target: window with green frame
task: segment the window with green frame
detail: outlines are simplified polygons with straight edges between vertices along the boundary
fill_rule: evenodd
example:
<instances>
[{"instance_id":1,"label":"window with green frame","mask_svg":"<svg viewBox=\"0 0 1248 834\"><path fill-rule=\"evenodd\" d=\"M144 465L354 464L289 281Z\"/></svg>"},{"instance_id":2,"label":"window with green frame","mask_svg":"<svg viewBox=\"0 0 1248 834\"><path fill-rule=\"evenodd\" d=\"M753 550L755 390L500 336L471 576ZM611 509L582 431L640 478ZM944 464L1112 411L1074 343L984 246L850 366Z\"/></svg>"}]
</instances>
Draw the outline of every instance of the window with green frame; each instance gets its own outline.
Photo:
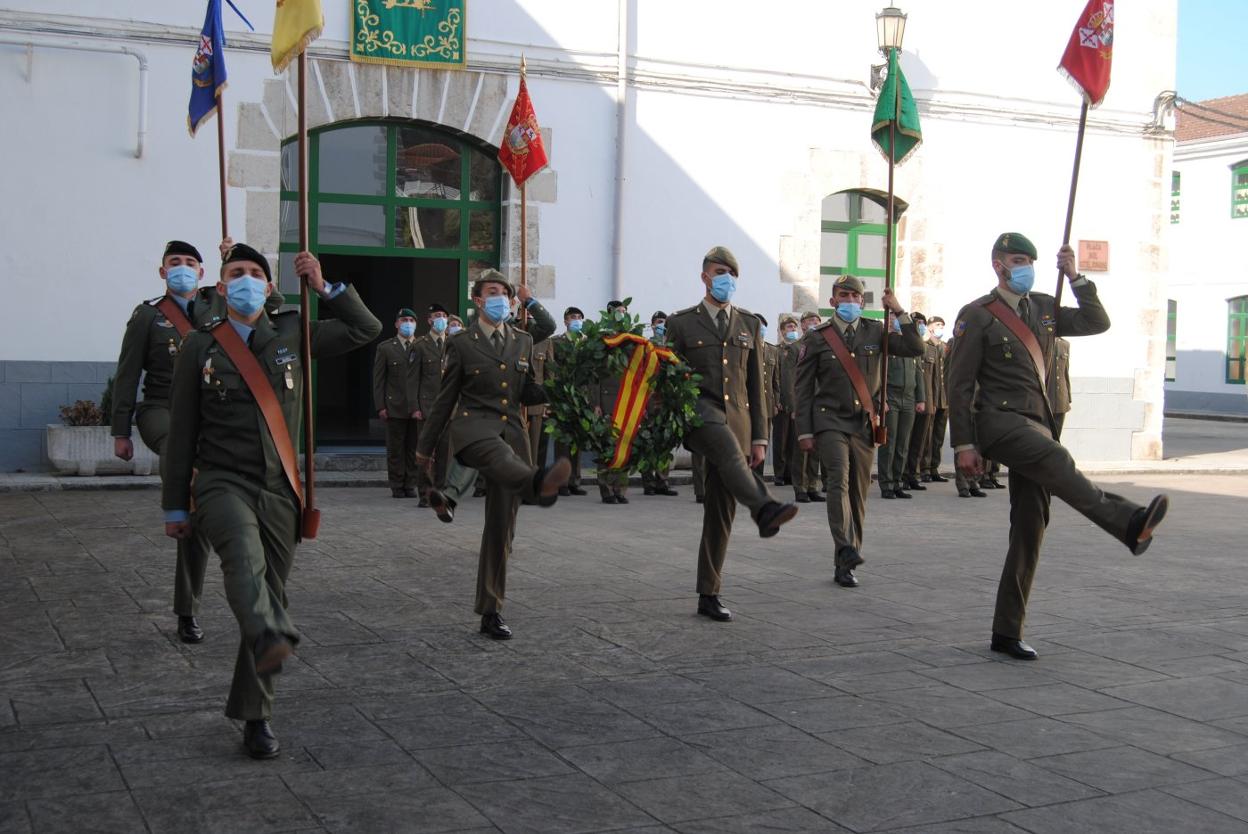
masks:
<instances>
[{"instance_id":1,"label":"window with green frame","mask_svg":"<svg viewBox=\"0 0 1248 834\"><path fill-rule=\"evenodd\" d=\"M467 300L471 282L482 269L498 266L500 256L502 169L492 150L440 128L413 121L360 121L330 126L309 135L309 242L317 253L422 258L459 259L461 299ZM298 249L297 148L293 140L283 144L281 159L280 249L279 283L286 294L299 292L291 264Z\"/></svg>"},{"instance_id":2,"label":"window with green frame","mask_svg":"<svg viewBox=\"0 0 1248 834\"><path fill-rule=\"evenodd\" d=\"M1241 296L1228 300L1228 336L1226 356L1226 370L1225 381L1229 384L1245 384L1246 372L1246 361L1248 361L1248 296Z\"/></svg>"},{"instance_id":3,"label":"window with green frame","mask_svg":"<svg viewBox=\"0 0 1248 834\"><path fill-rule=\"evenodd\" d=\"M823 200L821 214L820 280L820 301L825 304L831 296L831 286L840 275L850 274L862 279L864 286L864 317L883 318L880 302L886 273L887 227L886 198L867 191L851 190L830 195ZM896 215L900 215L906 205L901 201L896 201ZM833 309L821 308L820 315L831 316Z\"/></svg>"},{"instance_id":4,"label":"window with green frame","mask_svg":"<svg viewBox=\"0 0 1248 834\"><path fill-rule=\"evenodd\" d=\"M1168 300L1167 307L1166 352L1166 359L1164 381L1175 381L1177 374L1177 300Z\"/></svg>"},{"instance_id":5,"label":"window with green frame","mask_svg":"<svg viewBox=\"0 0 1248 834\"><path fill-rule=\"evenodd\" d=\"M1180 172L1176 171L1172 171L1170 214L1170 220L1171 224L1178 224L1180 220Z\"/></svg>"},{"instance_id":6,"label":"window with green frame","mask_svg":"<svg viewBox=\"0 0 1248 834\"><path fill-rule=\"evenodd\" d=\"M1243 218L1248 217L1248 159L1232 166L1232 201L1231 214L1232 218Z\"/></svg>"}]
</instances>

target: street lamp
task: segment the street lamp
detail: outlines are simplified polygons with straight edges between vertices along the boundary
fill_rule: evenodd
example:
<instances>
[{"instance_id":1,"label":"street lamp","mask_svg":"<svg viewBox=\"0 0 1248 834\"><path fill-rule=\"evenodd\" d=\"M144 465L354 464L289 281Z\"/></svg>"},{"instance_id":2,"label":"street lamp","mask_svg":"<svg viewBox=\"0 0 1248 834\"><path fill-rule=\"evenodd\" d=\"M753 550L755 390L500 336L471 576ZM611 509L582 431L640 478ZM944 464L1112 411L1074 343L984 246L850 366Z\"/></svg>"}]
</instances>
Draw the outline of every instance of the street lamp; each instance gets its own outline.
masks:
<instances>
[{"instance_id":1,"label":"street lamp","mask_svg":"<svg viewBox=\"0 0 1248 834\"><path fill-rule=\"evenodd\" d=\"M902 49L907 15L899 8L891 5L876 14L877 32L877 41L880 53L887 56L889 49Z\"/></svg>"}]
</instances>

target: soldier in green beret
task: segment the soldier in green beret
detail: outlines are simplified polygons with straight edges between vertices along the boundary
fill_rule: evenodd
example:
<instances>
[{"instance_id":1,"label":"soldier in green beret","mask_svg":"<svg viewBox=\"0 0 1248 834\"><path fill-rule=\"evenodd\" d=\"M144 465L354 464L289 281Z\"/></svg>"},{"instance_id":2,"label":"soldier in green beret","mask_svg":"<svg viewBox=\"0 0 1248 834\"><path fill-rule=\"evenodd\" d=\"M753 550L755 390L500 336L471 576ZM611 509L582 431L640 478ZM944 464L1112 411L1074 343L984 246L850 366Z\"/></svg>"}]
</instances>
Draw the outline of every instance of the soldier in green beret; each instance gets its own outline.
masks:
<instances>
[{"instance_id":1,"label":"soldier in green beret","mask_svg":"<svg viewBox=\"0 0 1248 834\"><path fill-rule=\"evenodd\" d=\"M300 639L287 613L286 585L299 535L301 505L255 394L213 333L216 328L231 328L258 362L268 396L274 397L288 436L277 441L295 447L302 414L301 326L298 312L266 313L265 301L276 293L267 258L245 244L235 244L225 256L217 289L228 306L228 317L189 333L174 366L162 501L166 535L181 540L192 534L189 516L193 496L198 528L220 556L227 599L240 626L240 643L225 715L244 722L244 750L254 758L273 758L281 749L270 725L274 695L273 678ZM318 261L307 251L295 255L294 267L333 317L311 322L311 350L314 358L337 355L371 342L382 328L352 288L324 281Z\"/></svg>"},{"instance_id":2,"label":"soldier in green beret","mask_svg":"<svg viewBox=\"0 0 1248 834\"><path fill-rule=\"evenodd\" d=\"M991 292L962 308L955 325L955 342L949 357L949 422L958 470L968 476L983 475L985 456L1009 467L1010 527L1009 546L997 596L990 648L1027 661L1038 655L1022 638L1027 603L1049 514L1051 494L1058 497L1127 546L1137 556L1145 551L1168 508L1168 497L1159 494L1145 507L1098 488L1078 470L1069 452L1059 443L1047 379L1057 338L1103 334L1111 326L1094 284L1076 271L1074 250L1063 245L1057 255L1057 268L1066 277L1078 307L1057 309L1054 297L1032 291L1036 247L1019 233L1004 233L992 244L991 264L998 283Z\"/></svg>"},{"instance_id":3,"label":"soldier in green beret","mask_svg":"<svg viewBox=\"0 0 1248 834\"><path fill-rule=\"evenodd\" d=\"M422 363L415 349L417 316L414 310L405 307L398 311L395 322L396 336L378 344L374 354L373 373L373 390L374 408L379 418L385 422L388 482L394 498L417 497L418 476L415 455L419 426L420 403L419 396Z\"/></svg>"}]
</instances>

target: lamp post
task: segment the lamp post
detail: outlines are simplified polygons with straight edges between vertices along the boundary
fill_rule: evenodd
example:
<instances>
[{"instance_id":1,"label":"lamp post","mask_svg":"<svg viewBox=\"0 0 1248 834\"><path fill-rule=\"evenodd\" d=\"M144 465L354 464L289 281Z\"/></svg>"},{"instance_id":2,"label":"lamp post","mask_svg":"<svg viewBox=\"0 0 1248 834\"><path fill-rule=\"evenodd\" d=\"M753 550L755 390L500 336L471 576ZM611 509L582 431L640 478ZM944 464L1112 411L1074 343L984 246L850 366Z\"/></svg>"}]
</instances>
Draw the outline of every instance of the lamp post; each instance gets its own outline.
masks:
<instances>
[{"instance_id":1,"label":"lamp post","mask_svg":"<svg viewBox=\"0 0 1248 834\"><path fill-rule=\"evenodd\" d=\"M901 9L895 6L888 6L876 14L877 44L880 54L887 58L890 49L901 49L904 39L907 16ZM871 65L869 86L872 93L878 91L883 84L887 62Z\"/></svg>"}]
</instances>

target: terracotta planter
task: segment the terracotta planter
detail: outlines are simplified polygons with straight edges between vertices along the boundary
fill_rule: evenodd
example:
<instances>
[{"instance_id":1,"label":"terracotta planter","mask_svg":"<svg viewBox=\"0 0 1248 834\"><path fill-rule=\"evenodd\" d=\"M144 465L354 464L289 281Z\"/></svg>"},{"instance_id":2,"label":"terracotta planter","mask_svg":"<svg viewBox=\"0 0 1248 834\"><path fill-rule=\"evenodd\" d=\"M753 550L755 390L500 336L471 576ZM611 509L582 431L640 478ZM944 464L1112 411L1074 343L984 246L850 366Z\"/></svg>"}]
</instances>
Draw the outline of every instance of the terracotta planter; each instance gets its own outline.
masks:
<instances>
[{"instance_id":1,"label":"terracotta planter","mask_svg":"<svg viewBox=\"0 0 1248 834\"><path fill-rule=\"evenodd\" d=\"M124 461L114 456L114 441L110 434L110 426L69 426L61 424L48 424L46 433L48 457L58 473L88 476L99 474L125 474L148 475L158 471L159 458L136 438L134 445L134 455L131 461Z\"/></svg>"}]
</instances>

